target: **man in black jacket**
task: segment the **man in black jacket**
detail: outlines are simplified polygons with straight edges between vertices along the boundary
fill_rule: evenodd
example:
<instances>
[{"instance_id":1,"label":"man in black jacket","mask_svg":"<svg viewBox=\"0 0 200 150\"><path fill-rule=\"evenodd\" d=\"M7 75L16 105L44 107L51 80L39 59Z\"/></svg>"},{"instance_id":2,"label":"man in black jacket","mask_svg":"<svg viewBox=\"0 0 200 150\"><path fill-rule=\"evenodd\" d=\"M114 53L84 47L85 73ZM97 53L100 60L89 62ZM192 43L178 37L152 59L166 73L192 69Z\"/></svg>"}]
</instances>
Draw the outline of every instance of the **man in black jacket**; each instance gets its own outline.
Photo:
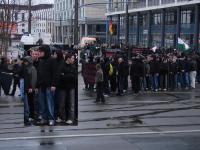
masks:
<instances>
[{"instance_id":1,"label":"man in black jacket","mask_svg":"<svg viewBox=\"0 0 200 150\"><path fill-rule=\"evenodd\" d=\"M76 95L77 81L78 81L77 76L77 69L74 63L75 62L75 58L74 55L70 54L67 54L65 57L65 64L61 67L58 78L58 83L57 87L59 88L59 111L59 115L62 121L65 121L65 123L70 124L71 124L75 123L76 119L75 102L76 104Z\"/></svg>"},{"instance_id":2,"label":"man in black jacket","mask_svg":"<svg viewBox=\"0 0 200 150\"><path fill-rule=\"evenodd\" d=\"M124 61L122 57L119 57L118 59L117 74L117 79L118 87L118 91L117 95L120 96L123 94L124 84L125 79L124 70Z\"/></svg>"},{"instance_id":3,"label":"man in black jacket","mask_svg":"<svg viewBox=\"0 0 200 150\"><path fill-rule=\"evenodd\" d=\"M135 93L139 93L139 92L141 89L140 82L141 84L141 78L143 77L144 71L143 66L144 68L144 63L141 61L143 60L138 57L137 57L133 59L130 71L130 75L132 86L133 89Z\"/></svg>"},{"instance_id":4,"label":"man in black jacket","mask_svg":"<svg viewBox=\"0 0 200 150\"><path fill-rule=\"evenodd\" d=\"M47 120L48 121L50 126L54 125L55 118L54 117L54 93L56 88L55 87L56 77L55 60L52 58L51 58L49 46L45 45L39 48L40 54L40 58L38 66L38 80L37 85L39 92L39 109L42 117L41 124L45 124Z\"/></svg>"}]
</instances>

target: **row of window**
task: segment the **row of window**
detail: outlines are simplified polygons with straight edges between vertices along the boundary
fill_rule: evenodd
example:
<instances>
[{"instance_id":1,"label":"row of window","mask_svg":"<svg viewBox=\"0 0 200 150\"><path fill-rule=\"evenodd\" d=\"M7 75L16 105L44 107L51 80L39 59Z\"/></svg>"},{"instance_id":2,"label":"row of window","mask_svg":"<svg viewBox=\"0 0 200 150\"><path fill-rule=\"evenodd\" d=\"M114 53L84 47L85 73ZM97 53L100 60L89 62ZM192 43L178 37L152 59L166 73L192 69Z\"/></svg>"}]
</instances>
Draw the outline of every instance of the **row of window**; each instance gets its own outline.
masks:
<instances>
[{"instance_id":1,"label":"row of window","mask_svg":"<svg viewBox=\"0 0 200 150\"><path fill-rule=\"evenodd\" d=\"M44 29L38 29L34 30L35 34L37 31L37 33L46 32L46 30Z\"/></svg>"},{"instance_id":2,"label":"row of window","mask_svg":"<svg viewBox=\"0 0 200 150\"><path fill-rule=\"evenodd\" d=\"M188 11L182 11L181 14L181 24L189 24L194 23L195 19L194 21L194 12L190 10L186 10ZM165 24L170 25L176 24L177 20L177 17L176 12L169 12L165 13ZM162 14L160 13L155 13L157 14L152 14L151 19L151 23L154 25L161 25L162 21ZM148 17L147 14L143 14L139 16L139 25L143 26L147 26L148 21ZM137 16L130 16L130 22L131 24L136 25L137 23ZM121 22L125 22L125 17L121 17Z\"/></svg>"},{"instance_id":3,"label":"row of window","mask_svg":"<svg viewBox=\"0 0 200 150\"><path fill-rule=\"evenodd\" d=\"M73 4L72 5L72 0L67 1L65 0L64 0L56 4L55 5L55 10L58 10L56 11L60 10L59 11L64 10L71 8L72 8ZM68 2L68 3L67 4L67 2Z\"/></svg>"},{"instance_id":4,"label":"row of window","mask_svg":"<svg viewBox=\"0 0 200 150\"><path fill-rule=\"evenodd\" d=\"M52 19L53 18L52 14L54 13L50 12L53 10L48 10L50 11L40 11L36 13L35 12L31 15L35 14L34 15L33 17L36 19L41 20ZM16 12L14 15L14 20L17 21L18 21L19 13ZM21 20L19 21L25 21L25 13L21 13L20 16L21 14Z\"/></svg>"},{"instance_id":5,"label":"row of window","mask_svg":"<svg viewBox=\"0 0 200 150\"><path fill-rule=\"evenodd\" d=\"M66 11L62 11L64 12L56 13L55 16L55 20L61 20L59 19L64 20L71 19L72 18L71 13L70 14L68 10L68 12Z\"/></svg>"}]
</instances>

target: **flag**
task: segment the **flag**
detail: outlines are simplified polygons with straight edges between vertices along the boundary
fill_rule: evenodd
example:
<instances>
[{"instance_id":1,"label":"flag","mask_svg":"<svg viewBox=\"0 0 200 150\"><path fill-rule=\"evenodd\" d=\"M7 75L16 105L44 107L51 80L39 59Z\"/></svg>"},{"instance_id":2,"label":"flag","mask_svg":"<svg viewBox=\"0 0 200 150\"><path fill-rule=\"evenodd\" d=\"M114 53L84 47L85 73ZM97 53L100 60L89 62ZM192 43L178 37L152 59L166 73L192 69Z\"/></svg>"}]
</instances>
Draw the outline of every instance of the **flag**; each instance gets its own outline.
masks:
<instances>
[{"instance_id":1,"label":"flag","mask_svg":"<svg viewBox=\"0 0 200 150\"><path fill-rule=\"evenodd\" d=\"M182 51L186 51L190 49L188 48L190 48L188 44L184 42L181 38L178 38L178 49Z\"/></svg>"},{"instance_id":2,"label":"flag","mask_svg":"<svg viewBox=\"0 0 200 150\"><path fill-rule=\"evenodd\" d=\"M154 46L151 50L155 53L157 49L157 46Z\"/></svg>"},{"instance_id":3,"label":"flag","mask_svg":"<svg viewBox=\"0 0 200 150\"><path fill-rule=\"evenodd\" d=\"M109 31L109 21L107 19L106 24L106 33L110 32Z\"/></svg>"},{"instance_id":4,"label":"flag","mask_svg":"<svg viewBox=\"0 0 200 150\"><path fill-rule=\"evenodd\" d=\"M113 35L113 27L112 20L110 20L109 25L109 31L110 35Z\"/></svg>"}]
</instances>

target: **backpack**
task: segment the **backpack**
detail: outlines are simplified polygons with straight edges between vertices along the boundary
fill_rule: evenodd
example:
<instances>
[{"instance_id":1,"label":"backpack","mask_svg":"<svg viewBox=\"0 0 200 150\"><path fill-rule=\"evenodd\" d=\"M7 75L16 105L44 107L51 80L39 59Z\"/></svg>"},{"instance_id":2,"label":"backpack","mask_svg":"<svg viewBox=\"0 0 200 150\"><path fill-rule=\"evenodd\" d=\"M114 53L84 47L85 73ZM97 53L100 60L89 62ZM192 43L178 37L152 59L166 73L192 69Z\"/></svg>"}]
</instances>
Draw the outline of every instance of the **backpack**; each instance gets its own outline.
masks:
<instances>
[{"instance_id":1,"label":"backpack","mask_svg":"<svg viewBox=\"0 0 200 150\"><path fill-rule=\"evenodd\" d=\"M112 76L113 72L113 67L111 63L109 65L110 70L109 68L109 76Z\"/></svg>"}]
</instances>

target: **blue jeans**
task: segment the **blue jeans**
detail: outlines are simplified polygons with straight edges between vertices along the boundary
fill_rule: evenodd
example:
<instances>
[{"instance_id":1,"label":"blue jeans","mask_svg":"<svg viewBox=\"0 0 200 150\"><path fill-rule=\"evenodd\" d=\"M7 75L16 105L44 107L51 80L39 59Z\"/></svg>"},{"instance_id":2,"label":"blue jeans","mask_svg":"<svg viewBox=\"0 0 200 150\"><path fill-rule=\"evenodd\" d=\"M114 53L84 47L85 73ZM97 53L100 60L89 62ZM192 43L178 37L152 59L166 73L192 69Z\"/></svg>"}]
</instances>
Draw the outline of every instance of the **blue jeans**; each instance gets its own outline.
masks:
<instances>
[{"instance_id":1,"label":"blue jeans","mask_svg":"<svg viewBox=\"0 0 200 150\"><path fill-rule=\"evenodd\" d=\"M178 79L180 83L182 88L184 88L189 87L190 83L189 74L188 72L182 72L178 75Z\"/></svg>"},{"instance_id":2,"label":"blue jeans","mask_svg":"<svg viewBox=\"0 0 200 150\"><path fill-rule=\"evenodd\" d=\"M25 98L24 89L24 79L20 79L20 94L22 102L23 102Z\"/></svg>"},{"instance_id":3,"label":"blue jeans","mask_svg":"<svg viewBox=\"0 0 200 150\"><path fill-rule=\"evenodd\" d=\"M152 74L151 77L151 82L153 89L153 90L157 90L158 89L159 81L159 75L157 74Z\"/></svg>"},{"instance_id":4,"label":"blue jeans","mask_svg":"<svg viewBox=\"0 0 200 150\"><path fill-rule=\"evenodd\" d=\"M24 105L24 120L25 122L28 121L30 112L29 107L27 95L25 95L23 99Z\"/></svg>"},{"instance_id":5,"label":"blue jeans","mask_svg":"<svg viewBox=\"0 0 200 150\"><path fill-rule=\"evenodd\" d=\"M190 87L190 77L188 72L186 72L185 75L185 85L186 87Z\"/></svg>"},{"instance_id":6,"label":"blue jeans","mask_svg":"<svg viewBox=\"0 0 200 150\"><path fill-rule=\"evenodd\" d=\"M39 112L42 117L42 119L47 120L55 120L54 117L54 92L52 92L50 87L49 87L42 89L43 88L39 88L39 94L38 92L39 99L38 104L39 102Z\"/></svg>"}]
</instances>

